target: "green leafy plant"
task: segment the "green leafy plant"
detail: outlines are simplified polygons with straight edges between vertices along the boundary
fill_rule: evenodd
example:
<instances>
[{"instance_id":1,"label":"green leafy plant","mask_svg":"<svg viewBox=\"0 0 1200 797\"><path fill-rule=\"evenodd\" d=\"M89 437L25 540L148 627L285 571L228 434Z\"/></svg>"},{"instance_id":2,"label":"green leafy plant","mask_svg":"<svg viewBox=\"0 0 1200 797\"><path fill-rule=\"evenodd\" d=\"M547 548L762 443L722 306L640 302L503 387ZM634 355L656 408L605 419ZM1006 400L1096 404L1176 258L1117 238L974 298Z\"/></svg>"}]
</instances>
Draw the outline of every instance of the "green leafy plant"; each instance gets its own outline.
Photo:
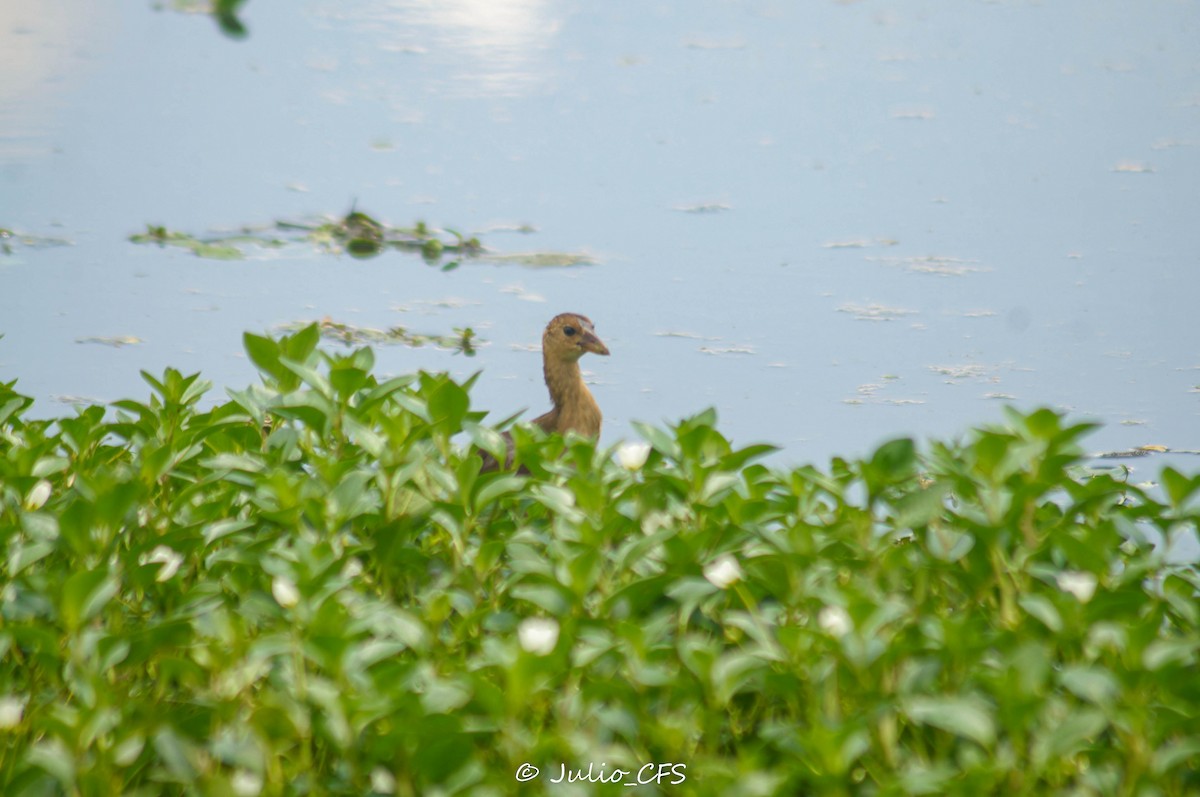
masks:
<instances>
[{"instance_id":1,"label":"green leafy plant","mask_svg":"<svg viewBox=\"0 0 1200 797\"><path fill-rule=\"evenodd\" d=\"M1089 429L1048 410L1018 414L955 443L889 442L863 460L836 459L825 468L773 466L762 461L771 446L734 447L707 411L666 429L640 425L644 448L617 451L512 425L514 471L480 474L479 449L502 455L506 442L470 404L470 386L437 373L377 378L370 349L322 352L318 326L279 338L246 335L246 350L263 380L213 405L200 375L146 374L150 397L79 409L72 418L38 419L12 383L0 385L0 786L2 794L420 794L623 793L624 787L592 782L552 785L561 768L615 772L634 782L648 762L683 767L652 788L671 794L1195 794L1200 788L1199 578L1194 563L1172 563L1152 541L1197 534L1200 478L1165 468L1158 493L1083 467L1078 441ZM541 770L538 784L517 782L532 766Z\"/></svg>"}]
</instances>

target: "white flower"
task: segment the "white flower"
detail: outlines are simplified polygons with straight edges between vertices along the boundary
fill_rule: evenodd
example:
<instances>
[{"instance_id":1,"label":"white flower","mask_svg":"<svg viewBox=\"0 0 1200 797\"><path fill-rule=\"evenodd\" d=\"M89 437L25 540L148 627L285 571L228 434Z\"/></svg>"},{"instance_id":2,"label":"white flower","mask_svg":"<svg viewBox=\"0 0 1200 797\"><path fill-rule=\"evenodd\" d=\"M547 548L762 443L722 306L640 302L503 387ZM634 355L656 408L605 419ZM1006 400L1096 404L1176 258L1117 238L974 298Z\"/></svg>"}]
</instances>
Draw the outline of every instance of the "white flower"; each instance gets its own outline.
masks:
<instances>
[{"instance_id":1,"label":"white flower","mask_svg":"<svg viewBox=\"0 0 1200 797\"><path fill-rule=\"evenodd\" d=\"M556 646L559 634L559 624L553 618L534 618L524 619L518 627L518 637L521 647L528 652L540 656L545 656L552 652Z\"/></svg>"},{"instance_id":2,"label":"white flower","mask_svg":"<svg viewBox=\"0 0 1200 797\"><path fill-rule=\"evenodd\" d=\"M261 792L263 785L263 779L259 774L243 769L239 769L233 776L231 780L231 786L233 793L239 797L255 797Z\"/></svg>"},{"instance_id":3,"label":"white flower","mask_svg":"<svg viewBox=\"0 0 1200 797\"><path fill-rule=\"evenodd\" d=\"M703 574L706 579L719 589L725 589L743 578L743 574L737 559L729 554L723 554L704 567Z\"/></svg>"},{"instance_id":4,"label":"white flower","mask_svg":"<svg viewBox=\"0 0 1200 797\"><path fill-rule=\"evenodd\" d=\"M183 556L166 545L158 545L150 553L140 558L140 564L158 563L162 564L156 577L156 582L165 582L174 576L183 562Z\"/></svg>"},{"instance_id":5,"label":"white flower","mask_svg":"<svg viewBox=\"0 0 1200 797\"><path fill-rule=\"evenodd\" d=\"M624 443L617 449L616 456L618 463L623 467L632 471L638 470L645 465L652 447L648 443L638 442L636 443Z\"/></svg>"},{"instance_id":6,"label":"white flower","mask_svg":"<svg viewBox=\"0 0 1200 797\"><path fill-rule=\"evenodd\" d=\"M823 631L835 637L843 637L853 629L852 621L848 613L843 607L835 605L827 605L821 609L818 615L818 624Z\"/></svg>"},{"instance_id":7,"label":"white flower","mask_svg":"<svg viewBox=\"0 0 1200 797\"><path fill-rule=\"evenodd\" d=\"M1095 575L1087 572L1075 571L1065 571L1058 574L1056 579L1058 588L1063 591L1071 594L1082 603L1086 603L1093 597L1098 583Z\"/></svg>"},{"instance_id":8,"label":"white flower","mask_svg":"<svg viewBox=\"0 0 1200 797\"><path fill-rule=\"evenodd\" d=\"M372 791L381 794L394 794L396 789L396 780L393 774L383 767L375 767L370 774L370 782Z\"/></svg>"},{"instance_id":9,"label":"white flower","mask_svg":"<svg viewBox=\"0 0 1200 797\"><path fill-rule=\"evenodd\" d=\"M23 713L25 702L21 699L11 695L0 697L0 730L13 728L19 725L23 718Z\"/></svg>"},{"instance_id":10,"label":"white flower","mask_svg":"<svg viewBox=\"0 0 1200 797\"><path fill-rule=\"evenodd\" d=\"M26 510L32 511L40 509L44 505L51 495L52 489L50 482L44 479L37 482L30 491L26 498L24 506Z\"/></svg>"},{"instance_id":11,"label":"white flower","mask_svg":"<svg viewBox=\"0 0 1200 797\"><path fill-rule=\"evenodd\" d=\"M281 576L276 576L272 582L271 590L274 598L281 607L288 608L296 606L300 599L300 594L295 584L288 578Z\"/></svg>"}]
</instances>

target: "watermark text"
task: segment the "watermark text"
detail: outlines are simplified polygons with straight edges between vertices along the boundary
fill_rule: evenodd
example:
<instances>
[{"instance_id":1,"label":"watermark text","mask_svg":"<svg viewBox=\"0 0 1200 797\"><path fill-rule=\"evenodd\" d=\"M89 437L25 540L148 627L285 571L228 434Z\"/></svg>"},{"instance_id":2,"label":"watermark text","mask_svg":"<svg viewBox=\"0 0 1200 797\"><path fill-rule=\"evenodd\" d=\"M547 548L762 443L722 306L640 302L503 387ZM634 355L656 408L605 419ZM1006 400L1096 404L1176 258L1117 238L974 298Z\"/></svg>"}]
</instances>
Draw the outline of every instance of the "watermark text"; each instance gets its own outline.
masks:
<instances>
[{"instance_id":1,"label":"watermark text","mask_svg":"<svg viewBox=\"0 0 1200 797\"><path fill-rule=\"evenodd\" d=\"M651 784L664 785L677 785L687 781L686 765L681 763L661 763L649 762L634 770L626 770L618 767L610 769L606 763L589 763L586 768L568 766L565 762L549 768L543 779L552 784L582 782L616 784L635 786ZM540 769L527 761L516 768L515 779L519 782L529 782L543 777Z\"/></svg>"}]
</instances>

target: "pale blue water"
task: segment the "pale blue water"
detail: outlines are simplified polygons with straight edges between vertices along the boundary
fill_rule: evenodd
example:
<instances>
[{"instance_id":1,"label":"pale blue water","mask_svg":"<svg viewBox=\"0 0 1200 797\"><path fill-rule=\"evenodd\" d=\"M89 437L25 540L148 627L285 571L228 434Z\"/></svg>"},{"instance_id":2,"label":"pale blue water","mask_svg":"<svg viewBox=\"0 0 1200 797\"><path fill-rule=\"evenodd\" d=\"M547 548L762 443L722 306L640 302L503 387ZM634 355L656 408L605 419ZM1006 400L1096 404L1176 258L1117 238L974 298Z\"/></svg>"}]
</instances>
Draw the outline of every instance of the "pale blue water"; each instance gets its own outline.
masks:
<instances>
[{"instance_id":1,"label":"pale blue water","mask_svg":"<svg viewBox=\"0 0 1200 797\"><path fill-rule=\"evenodd\" d=\"M47 0L0 3L0 226L74 242L0 257L0 379L17 378L45 415L68 411L62 397L117 398L146 391L136 372L173 365L238 388L255 378L241 351L241 332L321 316L377 328L400 324L432 333L470 325L491 343L470 360L434 349L379 348L380 370L449 369L463 376L483 368L475 400L501 418L522 407L546 409L536 344L545 321L564 309L591 315L613 356L585 361L606 416L606 440L633 436L629 420L672 420L714 404L737 442L776 441L792 461L862 453L886 437L948 435L1000 417L1000 401L1056 406L1107 424L1090 442L1098 451L1151 443L1200 449L1200 359L1195 320L1200 277L1200 2L1053 2L560 2L545 0L247 2L248 40L229 41L207 17L155 10L151 3ZM560 271L474 263L446 274L396 252L366 262L295 248L228 263L126 242L149 222L193 233L358 208L397 225L420 219L469 231L531 223L537 233L483 232L493 249L588 251L599 265ZM91 336L134 336L144 342L121 348L75 342ZM1148 478L1166 460L1133 463Z\"/></svg>"}]
</instances>

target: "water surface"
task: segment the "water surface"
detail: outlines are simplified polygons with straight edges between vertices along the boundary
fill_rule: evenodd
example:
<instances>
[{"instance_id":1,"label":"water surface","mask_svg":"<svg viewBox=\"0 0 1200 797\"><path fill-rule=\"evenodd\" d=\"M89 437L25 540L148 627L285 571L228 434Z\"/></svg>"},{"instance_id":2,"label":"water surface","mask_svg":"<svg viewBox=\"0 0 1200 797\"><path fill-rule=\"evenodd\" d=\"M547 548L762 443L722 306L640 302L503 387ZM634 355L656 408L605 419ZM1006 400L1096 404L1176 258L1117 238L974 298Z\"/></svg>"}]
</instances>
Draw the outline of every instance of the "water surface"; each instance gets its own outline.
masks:
<instances>
[{"instance_id":1,"label":"water surface","mask_svg":"<svg viewBox=\"0 0 1200 797\"><path fill-rule=\"evenodd\" d=\"M497 415L546 409L536 345L544 322L563 309L589 314L614 354L584 361L606 416L605 439L631 437L630 420L672 420L714 404L737 442L776 441L791 461L860 454L887 437L949 435L1000 417L1000 403L1055 406L1106 424L1089 444L1107 450L1151 443L1200 449L1200 368L1195 319L1200 286L1200 2L727 2L583 3L552 0L367 0L245 4L246 40L224 38L209 18L144 4L46 0L5 9L0 43L0 226L71 245L17 247L0 261L0 379L17 379L46 415L77 399L108 400L146 392L136 373L172 365L238 388L255 377L241 352L240 333L323 316L355 324L442 333L470 325L488 342L472 360L435 349L379 348L380 370L448 369L462 376L483 369L474 399ZM229 263L127 242L149 223L194 233L349 211L352 204L392 224L429 223L478 233L493 250L586 252L598 265L560 270L472 262L446 274L400 252L364 261L294 245ZM77 340L115 337L140 341L119 347Z\"/></svg>"}]
</instances>

